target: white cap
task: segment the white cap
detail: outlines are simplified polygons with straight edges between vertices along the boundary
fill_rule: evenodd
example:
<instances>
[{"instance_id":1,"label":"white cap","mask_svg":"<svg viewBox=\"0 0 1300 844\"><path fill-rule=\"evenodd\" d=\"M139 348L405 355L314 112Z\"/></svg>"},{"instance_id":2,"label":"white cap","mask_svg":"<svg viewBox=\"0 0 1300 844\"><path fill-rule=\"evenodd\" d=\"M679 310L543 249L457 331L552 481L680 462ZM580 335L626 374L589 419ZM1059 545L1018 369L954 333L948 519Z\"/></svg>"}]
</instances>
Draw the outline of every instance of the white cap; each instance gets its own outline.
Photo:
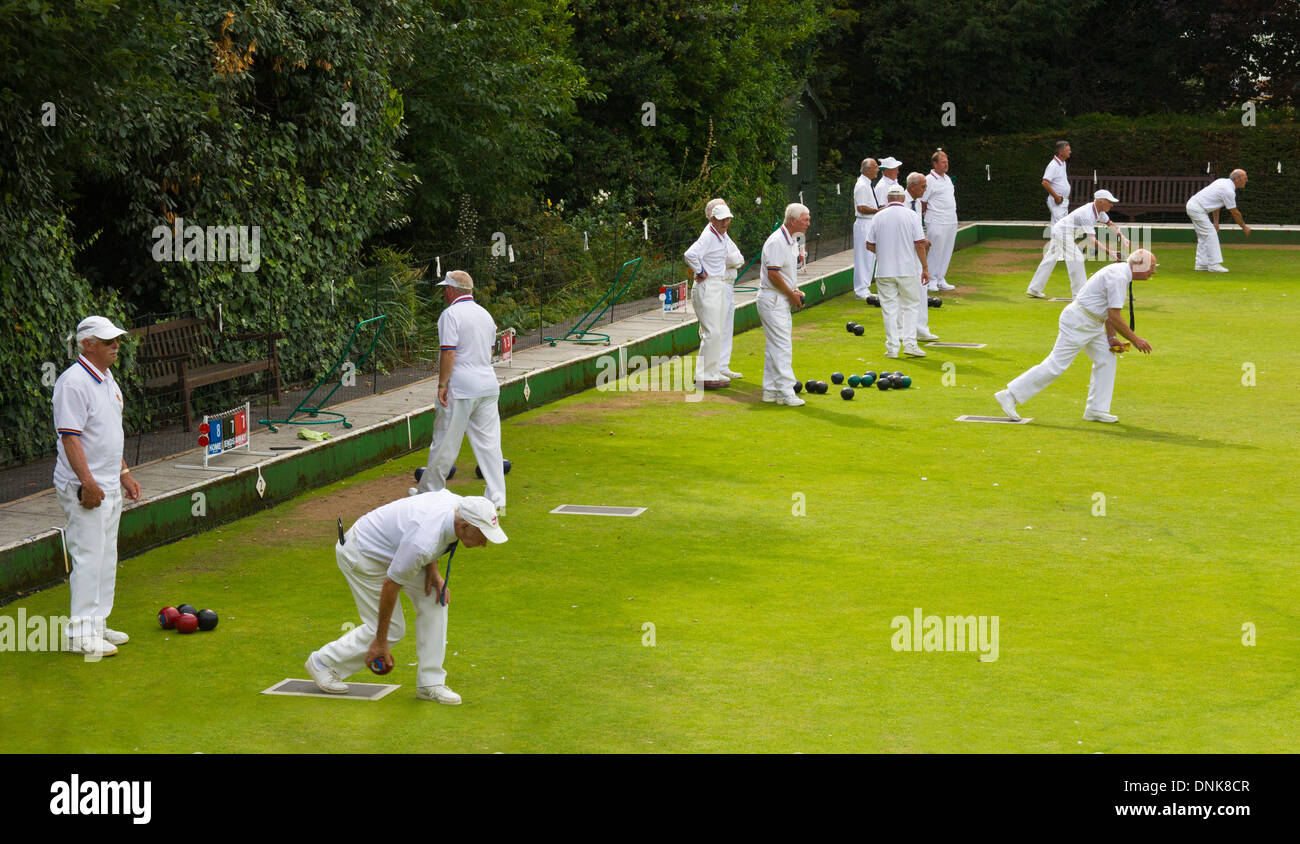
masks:
<instances>
[{"instance_id":1,"label":"white cap","mask_svg":"<svg viewBox=\"0 0 1300 844\"><path fill-rule=\"evenodd\" d=\"M112 340L129 332L116 326L107 318L100 316L90 316L80 321L75 334L76 343L80 344L86 338L93 337L103 340Z\"/></svg>"},{"instance_id":2,"label":"white cap","mask_svg":"<svg viewBox=\"0 0 1300 844\"><path fill-rule=\"evenodd\" d=\"M507 542L507 536L499 526L496 506L485 497L477 496L465 497L458 508L458 513L462 519L479 529L490 542L498 544Z\"/></svg>"},{"instance_id":3,"label":"white cap","mask_svg":"<svg viewBox=\"0 0 1300 844\"><path fill-rule=\"evenodd\" d=\"M891 156L887 156L879 162L880 169L892 169L901 167L902 162Z\"/></svg>"},{"instance_id":4,"label":"white cap","mask_svg":"<svg viewBox=\"0 0 1300 844\"><path fill-rule=\"evenodd\" d=\"M713 209L710 215L711 219L721 220L733 217L732 213L726 204L719 202Z\"/></svg>"},{"instance_id":5,"label":"white cap","mask_svg":"<svg viewBox=\"0 0 1300 844\"><path fill-rule=\"evenodd\" d=\"M463 271L449 271L441 282L435 286L453 287L470 291L473 291L473 282L469 274ZM457 279L452 278L453 272L464 277Z\"/></svg>"},{"instance_id":6,"label":"white cap","mask_svg":"<svg viewBox=\"0 0 1300 844\"><path fill-rule=\"evenodd\" d=\"M1102 189L1095 192L1094 197L1095 200L1107 200L1113 203L1118 203L1119 201L1115 196L1105 189Z\"/></svg>"},{"instance_id":7,"label":"white cap","mask_svg":"<svg viewBox=\"0 0 1300 844\"><path fill-rule=\"evenodd\" d=\"M887 193L887 197L891 198L896 196L901 197L907 197L907 190L902 186L897 184L890 187Z\"/></svg>"}]
</instances>

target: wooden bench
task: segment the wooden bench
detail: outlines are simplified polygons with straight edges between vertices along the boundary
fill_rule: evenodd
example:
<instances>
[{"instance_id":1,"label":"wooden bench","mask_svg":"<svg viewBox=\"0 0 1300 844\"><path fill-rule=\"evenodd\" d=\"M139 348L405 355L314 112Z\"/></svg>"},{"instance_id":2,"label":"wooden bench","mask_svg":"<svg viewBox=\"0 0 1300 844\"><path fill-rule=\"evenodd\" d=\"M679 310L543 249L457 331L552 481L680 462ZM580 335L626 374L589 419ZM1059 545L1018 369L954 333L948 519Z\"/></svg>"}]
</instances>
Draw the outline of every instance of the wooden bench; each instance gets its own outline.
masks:
<instances>
[{"instance_id":1,"label":"wooden bench","mask_svg":"<svg viewBox=\"0 0 1300 844\"><path fill-rule=\"evenodd\" d=\"M218 336L209 320L199 318L183 318L133 329L128 333L138 344L136 383L141 385L148 394L178 393L183 399L185 431L193 428L191 397L194 389L264 371L278 401L280 393L279 370L275 343L284 336L282 332L225 335L225 340L270 342L270 357L240 362L214 362Z\"/></svg>"},{"instance_id":2,"label":"wooden bench","mask_svg":"<svg viewBox=\"0 0 1300 844\"><path fill-rule=\"evenodd\" d=\"M1200 176L1108 176L1099 174L1096 183L1090 178L1071 178L1071 208L1077 207L1091 201L1096 190L1107 189L1120 200L1109 214L1113 217L1120 216L1131 222L1141 214L1163 212L1183 212L1187 201L1196 193L1208 185L1215 177L1210 175Z\"/></svg>"}]
</instances>

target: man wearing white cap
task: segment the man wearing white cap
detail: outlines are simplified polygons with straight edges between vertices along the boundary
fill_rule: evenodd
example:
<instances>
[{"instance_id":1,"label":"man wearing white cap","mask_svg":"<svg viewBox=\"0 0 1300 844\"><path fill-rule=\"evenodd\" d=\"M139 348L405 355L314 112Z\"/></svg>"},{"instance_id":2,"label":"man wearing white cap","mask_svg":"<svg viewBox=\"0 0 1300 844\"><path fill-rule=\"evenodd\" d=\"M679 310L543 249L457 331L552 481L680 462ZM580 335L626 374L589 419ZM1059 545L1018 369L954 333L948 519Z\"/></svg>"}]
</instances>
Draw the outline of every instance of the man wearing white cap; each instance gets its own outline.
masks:
<instances>
[{"instance_id":1,"label":"man wearing white cap","mask_svg":"<svg viewBox=\"0 0 1300 844\"><path fill-rule=\"evenodd\" d=\"M805 402L792 391L796 381L792 367L792 312L802 306L805 294L798 288L797 273L800 250L798 235L806 232L811 222L810 210L799 202L786 205L783 223L765 241L760 258L759 290L756 304L765 336L765 350L762 401L789 406L802 406Z\"/></svg>"},{"instance_id":2,"label":"man wearing white cap","mask_svg":"<svg viewBox=\"0 0 1300 844\"><path fill-rule=\"evenodd\" d=\"M946 281L946 273L953 253L958 225L954 186L948 174L949 162L947 154L941 149L932 154L932 169L926 177L926 190L922 197L925 233L930 243L928 255L931 278L930 289L934 291L948 291L956 288Z\"/></svg>"},{"instance_id":3,"label":"man wearing white cap","mask_svg":"<svg viewBox=\"0 0 1300 844\"><path fill-rule=\"evenodd\" d=\"M440 284L447 304L437 323L440 347L439 376L434 428L427 465L413 494L443 489L466 433L486 485L486 496L501 510L507 505L498 407L500 387L490 361L496 340L496 325L490 314L473 300L473 280L467 272L456 270L448 273Z\"/></svg>"},{"instance_id":4,"label":"man wearing white cap","mask_svg":"<svg viewBox=\"0 0 1300 844\"><path fill-rule=\"evenodd\" d=\"M1078 247L1075 238L1081 233L1085 235L1088 245L1103 251L1114 260L1119 260L1121 254L1096 240L1095 227L1099 221L1116 233L1126 249L1130 242L1109 218L1107 212L1119 201L1108 190L1096 190L1093 202L1079 207L1064 217L1052 227L1051 238L1044 250L1044 255L1031 280L1026 295L1032 298L1046 298L1044 289L1057 262L1065 260L1072 296L1076 295L1087 279L1085 273L1085 257Z\"/></svg>"},{"instance_id":5,"label":"man wearing white cap","mask_svg":"<svg viewBox=\"0 0 1300 844\"><path fill-rule=\"evenodd\" d=\"M887 205L874 216L868 236L867 248L877 254L876 285L879 294L885 333L886 357L898 358L900 342L905 353L914 357L925 357L926 353L917 346L916 335L917 307L923 305L922 288L929 280L925 239L920 215L903 204L908 193L902 186L894 185L889 191ZM915 173L915 196L919 197L923 190L924 178Z\"/></svg>"},{"instance_id":6,"label":"man wearing white cap","mask_svg":"<svg viewBox=\"0 0 1300 844\"><path fill-rule=\"evenodd\" d=\"M447 571L459 543L468 548L507 542L492 502L482 497L462 497L444 490L400 499L375 509L360 518L335 546L337 563L351 590L363 624L309 655L305 668L321 690L341 695L349 690L343 679L378 660L390 670L394 664L389 647L403 638L406 626L397 593L405 592L416 612L417 698L452 705L459 704L462 698L446 685L445 654L449 596L446 579L438 572L438 558L448 554Z\"/></svg>"},{"instance_id":7,"label":"man wearing white cap","mask_svg":"<svg viewBox=\"0 0 1300 844\"><path fill-rule=\"evenodd\" d=\"M883 174L876 184L874 190L874 194L877 201L876 205L878 209L883 209L888 203L888 194L890 189L899 186L898 177L902 162L891 156L886 156L880 163L880 168Z\"/></svg>"},{"instance_id":8,"label":"man wearing white cap","mask_svg":"<svg viewBox=\"0 0 1300 844\"><path fill-rule=\"evenodd\" d=\"M696 277L691 299L699 322L700 348L695 378L707 391L727 387L730 379L721 371L724 333L729 340L733 325L727 325L728 303L734 308L734 289L727 277L728 264L738 251L727 234L732 213L725 203L719 200L708 204L706 212L710 221L694 244L685 252L684 257Z\"/></svg>"},{"instance_id":9,"label":"man wearing white cap","mask_svg":"<svg viewBox=\"0 0 1300 844\"><path fill-rule=\"evenodd\" d=\"M1226 208L1248 238L1251 231L1236 206L1236 190L1244 188L1248 180L1246 171L1237 168L1226 178L1217 179L1186 202L1186 210L1193 223L1197 236L1197 245L1194 270L1225 273L1229 270L1222 263L1222 254L1218 238L1220 210Z\"/></svg>"},{"instance_id":10,"label":"man wearing white cap","mask_svg":"<svg viewBox=\"0 0 1300 844\"><path fill-rule=\"evenodd\" d=\"M118 360L120 337L128 333L100 315L83 319L74 334L80 356L55 382L52 401L58 450L53 479L57 499L68 520L64 538L70 560L71 617L67 631L71 650L96 657L115 655L118 646L129 641L127 634L107 628L107 620L112 611L115 593L118 531L123 493L134 502L142 499L141 489L124 462L123 397L109 368Z\"/></svg>"},{"instance_id":11,"label":"man wearing white cap","mask_svg":"<svg viewBox=\"0 0 1300 844\"><path fill-rule=\"evenodd\" d=\"M875 264L875 255L865 248L867 231L871 219L879 207L876 200L872 183L879 173L878 162L872 158L865 158L861 164L861 174L857 180L853 189L853 201L855 213L853 232L854 274L853 278L854 294L858 299L865 299L869 293Z\"/></svg>"},{"instance_id":12,"label":"man wearing white cap","mask_svg":"<svg viewBox=\"0 0 1300 844\"><path fill-rule=\"evenodd\" d=\"M1072 153L1069 141L1056 141L1054 156L1045 169L1041 184L1048 195L1046 201L1050 217L1050 225L1055 226L1068 212L1070 190L1066 162Z\"/></svg>"},{"instance_id":13,"label":"man wearing white cap","mask_svg":"<svg viewBox=\"0 0 1300 844\"><path fill-rule=\"evenodd\" d=\"M1016 406L1030 400L1066 371L1080 351L1085 351L1093 362L1083 420L1114 424L1119 419L1110 412L1117 366L1115 349L1122 349L1115 336L1120 334L1145 354L1151 352L1151 344L1135 334L1123 316L1123 304L1128 299L1131 308L1130 288L1133 281L1151 279L1157 265L1153 253L1139 248L1131 254L1126 262L1108 264L1092 276L1082 288L1073 302L1064 308L1060 317L1058 339L1047 358L1010 382L1006 389L995 394L995 398L1009 419L1020 420Z\"/></svg>"}]
</instances>

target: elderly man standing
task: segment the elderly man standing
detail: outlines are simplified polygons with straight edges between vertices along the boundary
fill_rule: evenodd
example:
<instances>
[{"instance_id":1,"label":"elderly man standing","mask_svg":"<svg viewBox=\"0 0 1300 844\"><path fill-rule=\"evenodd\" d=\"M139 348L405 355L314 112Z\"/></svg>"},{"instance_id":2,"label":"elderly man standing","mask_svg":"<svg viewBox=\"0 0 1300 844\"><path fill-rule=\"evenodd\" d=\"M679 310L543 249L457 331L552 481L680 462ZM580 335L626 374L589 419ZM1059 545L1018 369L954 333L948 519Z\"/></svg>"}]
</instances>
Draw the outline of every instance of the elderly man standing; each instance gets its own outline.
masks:
<instances>
[{"instance_id":1,"label":"elderly man standing","mask_svg":"<svg viewBox=\"0 0 1300 844\"><path fill-rule=\"evenodd\" d=\"M1046 201L1050 216L1051 225L1055 225L1067 214L1070 191L1066 163L1072 153L1069 141L1056 141L1054 158L1047 165L1041 183L1048 195Z\"/></svg>"},{"instance_id":2,"label":"elderly man standing","mask_svg":"<svg viewBox=\"0 0 1300 844\"><path fill-rule=\"evenodd\" d=\"M427 464L417 487L411 489L412 494L443 489L466 433L486 485L486 496L502 511L507 505L498 407L499 386L491 361L496 338L496 325L490 314L473 300L473 280L466 271L450 271L438 286L442 288L447 305L437 322L440 347L439 378L433 435Z\"/></svg>"},{"instance_id":3,"label":"elderly man standing","mask_svg":"<svg viewBox=\"0 0 1300 844\"><path fill-rule=\"evenodd\" d=\"M1122 310L1126 300L1131 302L1129 295L1132 281L1152 278L1157 265L1153 254L1146 249L1133 251L1126 262L1109 264L1093 275L1079 292L1074 302L1064 308L1060 317L1058 338L1048 357L1010 382L1006 389L995 394L995 398L1009 419L1019 420L1016 406L1030 400L1065 372L1080 351L1085 351L1093 362L1083 420L1114 424L1119 419L1110 412L1117 366L1115 349L1122 349L1115 337L1119 333L1145 354L1151 352L1151 344L1135 334L1124 319Z\"/></svg>"},{"instance_id":4,"label":"elderly man standing","mask_svg":"<svg viewBox=\"0 0 1300 844\"><path fill-rule=\"evenodd\" d=\"M891 188L899 186L898 178L901 162L890 155L880 161L880 168L883 174L875 186L874 192L877 208L882 210L888 203L888 194Z\"/></svg>"},{"instance_id":5,"label":"elderly man standing","mask_svg":"<svg viewBox=\"0 0 1300 844\"><path fill-rule=\"evenodd\" d=\"M343 679L378 660L390 670L394 665L389 647L403 638L406 629L398 592L405 592L416 612L417 698L450 705L461 704L461 697L446 685L445 654L449 597L446 580L438 570L438 557L448 554L448 570L458 544L471 548L507 542L493 503L482 497L461 497L444 489L391 502L363 515L335 545L336 563L347 581L363 624L309 655L305 667L315 684L326 693L343 694L349 690Z\"/></svg>"},{"instance_id":6,"label":"elderly man standing","mask_svg":"<svg viewBox=\"0 0 1300 844\"><path fill-rule=\"evenodd\" d=\"M1197 246L1194 270L1224 273L1229 271L1222 263L1222 256L1218 236L1220 210L1226 208L1248 238L1251 230L1245 223L1236 205L1236 191L1244 187L1248 180L1246 171L1238 169L1231 171L1230 177L1217 179L1186 202L1186 212L1191 219L1197 235Z\"/></svg>"},{"instance_id":7,"label":"elderly man standing","mask_svg":"<svg viewBox=\"0 0 1300 844\"><path fill-rule=\"evenodd\" d=\"M1065 260L1072 296L1076 296L1086 280L1085 269L1085 257L1076 244L1075 237L1081 233L1085 234L1089 245L1107 253L1114 260L1119 260L1119 253L1102 244L1095 236L1095 226L1099 221L1115 232L1126 248L1130 243L1120 230L1108 217L1108 213L1118 200L1109 191L1102 189L1094 193L1094 201L1077 209L1064 217L1052 227L1051 240L1045 247L1044 256L1033 276L1026 292L1030 298L1046 298L1044 288L1057 262Z\"/></svg>"},{"instance_id":8,"label":"elderly man standing","mask_svg":"<svg viewBox=\"0 0 1300 844\"><path fill-rule=\"evenodd\" d=\"M810 210L799 202L786 205L783 224L770 235L763 246L760 259L760 287L756 304L765 336L765 350L762 400L788 406L802 406L805 402L792 391L796 381L792 366L792 312L802 306L804 295L797 285L797 269L800 253L797 237L809 228L811 221Z\"/></svg>"},{"instance_id":9,"label":"elderly man standing","mask_svg":"<svg viewBox=\"0 0 1300 844\"><path fill-rule=\"evenodd\" d=\"M930 289L936 291L948 291L956 288L946 280L946 273L953 253L958 225L954 186L948 174L949 162L947 154L941 148L931 155L932 169L926 177L926 190L922 197L925 233L930 243L928 255L931 278Z\"/></svg>"},{"instance_id":10,"label":"elderly man standing","mask_svg":"<svg viewBox=\"0 0 1300 844\"><path fill-rule=\"evenodd\" d=\"M925 357L926 353L917 346L916 337L917 308L923 306L921 291L929 279L925 239L920 215L905 206L904 201L908 193L902 186L894 185L887 196L888 204L878 212L872 222L867 245L877 256L876 279L885 331L886 358L898 358L900 342L905 353L913 357ZM923 192L924 178L914 173L918 178L914 183L917 197Z\"/></svg>"},{"instance_id":11,"label":"elderly man standing","mask_svg":"<svg viewBox=\"0 0 1300 844\"><path fill-rule=\"evenodd\" d=\"M694 273L695 283L692 295L692 302L698 319L700 342L696 379L706 391L727 387L730 379L721 372L721 356L724 334L730 337L732 325L726 325L729 300L734 309L734 292L732 283L727 278L728 265L734 253L739 254L727 233L732 213L724 202L709 202L707 213L709 222L695 243L685 251L684 258Z\"/></svg>"},{"instance_id":12,"label":"elderly man standing","mask_svg":"<svg viewBox=\"0 0 1300 844\"><path fill-rule=\"evenodd\" d=\"M853 280L854 294L858 299L865 299L870 290L876 256L865 248L867 230L872 217L879 207L875 197L872 182L879 174L879 166L874 158L865 158L861 164L861 173L853 189L853 201L855 213L853 232L854 274Z\"/></svg>"},{"instance_id":13,"label":"elderly man standing","mask_svg":"<svg viewBox=\"0 0 1300 844\"><path fill-rule=\"evenodd\" d=\"M56 381L52 397L54 422L57 435L57 456L53 479L56 497L68 520L64 536L72 567L70 576L71 616L67 632L70 650L97 657L115 655L118 646L129 641L128 635L105 626L114 604L117 558L117 542L123 492L134 502L142 499L141 490L124 462L123 396L109 368L118 360L120 337L128 333L103 316L89 316L80 322L74 335L81 355Z\"/></svg>"}]
</instances>

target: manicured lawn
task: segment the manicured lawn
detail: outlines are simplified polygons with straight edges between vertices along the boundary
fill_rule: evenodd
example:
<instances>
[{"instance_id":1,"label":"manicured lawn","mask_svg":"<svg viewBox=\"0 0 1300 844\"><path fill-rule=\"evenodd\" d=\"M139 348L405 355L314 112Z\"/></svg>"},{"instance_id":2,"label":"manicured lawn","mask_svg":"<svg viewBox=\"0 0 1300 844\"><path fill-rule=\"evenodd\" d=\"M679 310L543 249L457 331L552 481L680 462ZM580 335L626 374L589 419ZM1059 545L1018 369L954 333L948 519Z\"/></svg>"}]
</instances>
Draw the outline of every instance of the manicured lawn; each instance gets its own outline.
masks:
<instances>
[{"instance_id":1,"label":"manicured lawn","mask_svg":"<svg viewBox=\"0 0 1300 844\"><path fill-rule=\"evenodd\" d=\"M1039 247L998 241L958 252L948 278L963 288L932 313L931 328L945 340L988 343L985 349L932 350L925 361L885 361L878 311L844 297L796 315L795 370L801 379L897 368L914 377L909 391L812 396L802 409L761 404L762 331L737 336L734 364L747 378L694 404L675 394L590 391L505 421L504 451L511 460L506 546L458 552L452 576L447 682L466 699L457 709L414 699L414 635L395 648L397 692L375 703L259 695L279 679L304 676L303 659L358 618L332 552L335 516L350 520L405 491L420 452L239 522L123 562L112 625L134 635L118 656L93 665L67 654L0 653L0 751L13 752L845 752L1300 752L1299 454L1293 429L1300 416L1300 276L1296 250L1229 248L1227 276L1191 272L1191 247L1156 246L1162 265L1156 279L1136 284L1137 330L1156 350L1121 360L1112 426L1081 421L1088 371L1086 357L1021 411L1029 426L956 424L960 413L1001 415L992 394L1050 350L1061 305L1023 297ZM997 661L971 651L895 652L891 621L921 608L925 615L999 617ZM183 600L223 614L217 631L185 637L157 629L155 612ZM0 614L67 614L67 585L4 607ZM636 519L549 515L559 503L647 506ZM481 494L467 445L453 490ZM1047 293L1069 291L1060 265ZM852 318L868 327L861 339L843 330ZM1253 364L1255 386L1243 386L1243 364ZM1243 645L1244 624L1254 624L1256 645Z\"/></svg>"}]
</instances>

